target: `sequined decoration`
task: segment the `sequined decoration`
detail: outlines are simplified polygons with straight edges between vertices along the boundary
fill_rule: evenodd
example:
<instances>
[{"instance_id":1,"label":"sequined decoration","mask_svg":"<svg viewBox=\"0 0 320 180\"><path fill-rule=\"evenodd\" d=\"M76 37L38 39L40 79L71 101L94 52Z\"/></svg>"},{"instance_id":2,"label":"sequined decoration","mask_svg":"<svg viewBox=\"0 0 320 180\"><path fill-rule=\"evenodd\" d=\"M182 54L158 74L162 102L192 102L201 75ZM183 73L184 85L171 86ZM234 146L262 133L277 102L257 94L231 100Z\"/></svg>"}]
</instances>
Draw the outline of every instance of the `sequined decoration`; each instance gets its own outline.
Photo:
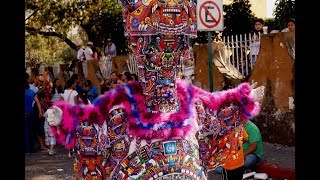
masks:
<instances>
[{"instance_id":1,"label":"sequined decoration","mask_svg":"<svg viewBox=\"0 0 320 180\"><path fill-rule=\"evenodd\" d=\"M182 68L182 64L190 67L193 61L193 55L190 49L190 37L196 37L197 33L195 9L196 9L196 1L193 0L189 1L185 0L175 1L152 0L140 1L123 0L123 19L125 26L125 35L129 37L130 42L129 46L131 50L132 55L137 62L139 74L139 78L142 83L146 100L145 102L149 112L154 113L159 113L174 112L180 109L179 102L176 90L176 78L181 76Z\"/></svg>"},{"instance_id":2,"label":"sequined decoration","mask_svg":"<svg viewBox=\"0 0 320 180\"><path fill-rule=\"evenodd\" d=\"M110 179L114 180L123 179L165 179L169 177L183 178L188 179L197 179L201 180L206 178L203 170L200 164L198 154L194 152L198 151L198 146L187 140L177 139L178 140L164 141L157 141L150 144L152 150L151 154L147 154L147 147L143 146L138 150L124 158L120 165L114 170L115 174L111 174ZM190 148L185 148L187 146Z\"/></svg>"},{"instance_id":3,"label":"sequined decoration","mask_svg":"<svg viewBox=\"0 0 320 180\"><path fill-rule=\"evenodd\" d=\"M113 170L115 166L117 166L122 159L128 154L129 150L130 143L129 138L127 134L127 122L126 117L123 106L114 106L109 112L109 121L107 121L108 132L108 136L110 139L110 154L109 159L110 165L108 168L109 172Z\"/></svg>"}]
</instances>

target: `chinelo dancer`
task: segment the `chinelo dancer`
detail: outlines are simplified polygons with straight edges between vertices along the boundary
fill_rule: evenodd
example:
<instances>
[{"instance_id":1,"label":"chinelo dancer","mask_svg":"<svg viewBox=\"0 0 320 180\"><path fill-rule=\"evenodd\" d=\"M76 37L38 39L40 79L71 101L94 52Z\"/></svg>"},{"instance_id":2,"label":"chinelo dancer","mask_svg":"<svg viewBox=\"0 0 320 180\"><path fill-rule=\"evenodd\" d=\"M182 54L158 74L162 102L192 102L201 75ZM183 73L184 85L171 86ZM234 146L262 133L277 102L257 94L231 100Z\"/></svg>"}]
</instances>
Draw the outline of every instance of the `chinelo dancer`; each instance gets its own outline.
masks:
<instances>
[{"instance_id":1,"label":"chinelo dancer","mask_svg":"<svg viewBox=\"0 0 320 180\"><path fill-rule=\"evenodd\" d=\"M207 172L223 165L227 158L234 152L230 147L236 147L232 144L239 142L233 131L240 125L242 120L258 116L260 109L260 102L264 94L264 86L255 88L256 84L243 83L232 89L211 93L195 86L180 78L180 62L194 56L190 50L189 38L196 37L196 1L172 1L168 2L154 0L150 1L123 1L123 12L125 35L129 37L133 57L137 60L139 72L139 82L134 81L119 85L99 97L89 105L74 105L64 102L57 102L50 109L47 121L54 122L52 128L56 136L57 142L64 145L67 149L75 148L74 170L78 178L90 179L94 177L98 179L156 179L163 178L186 179L207 179Z\"/></svg>"}]
</instances>

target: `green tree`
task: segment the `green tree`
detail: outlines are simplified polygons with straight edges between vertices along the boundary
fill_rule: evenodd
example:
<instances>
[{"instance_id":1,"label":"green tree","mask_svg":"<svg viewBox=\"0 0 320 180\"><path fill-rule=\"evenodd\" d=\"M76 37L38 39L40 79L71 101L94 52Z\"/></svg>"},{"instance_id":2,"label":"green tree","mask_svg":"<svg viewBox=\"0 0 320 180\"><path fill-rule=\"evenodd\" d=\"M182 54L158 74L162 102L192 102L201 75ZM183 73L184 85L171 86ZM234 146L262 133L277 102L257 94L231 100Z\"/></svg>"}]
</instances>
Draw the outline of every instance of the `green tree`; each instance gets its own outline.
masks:
<instances>
[{"instance_id":1,"label":"green tree","mask_svg":"<svg viewBox=\"0 0 320 180\"><path fill-rule=\"evenodd\" d=\"M108 11L101 13L101 15L95 19L89 22L88 24L84 25L84 29L87 29L87 33L90 38L91 36L91 41L95 42L95 46L101 47L100 51L103 51L104 45L105 47L104 43L108 37L111 37L117 48L117 54L120 55L124 54L128 54L129 50L128 49L127 39L124 35L123 19L121 11Z\"/></svg>"},{"instance_id":2,"label":"green tree","mask_svg":"<svg viewBox=\"0 0 320 180\"><path fill-rule=\"evenodd\" d=\"M38 34L36 35L31 35L27 33L26 35L25 48L25 58L27 66L35 67L39 64L44 64L48 66L54 65L52 64L57 61L65 62L65 63L70 61L75 58L76 54L75 50L71 48L65 43L60 39L56 37L42 37L44 36Z\"/></svg>"},{"instance_id":3,"label":"green tree","mask_svg":"<svg viewBox=\"0 0 320 180\"><path fill-rule=\"evenodd\" d=\"M231 35L242 34L250 32L253 28L253 23L256 18L254 14L252 13L251 9L251 5L249 0L233 0L233 2L232 3L228 5L224 5L223 9L225 14L224 17L224 24L225 28L223 32L223 35Z\"/></svg>"},{"instance_id":4,"label":"green tree","mask_svg":"<svg viewBox=\"0 0 320 180\"><path fill-rule=\"evenodd\" d=\"M275 22L274 18L266 18L265 20L264 18L265 26L268 26L268 28L270 31L278 29L275 23Z\"/></svg>"},{"instance_id":5,"label":"green tree","mask_svg":"<svg viewBox=\"0 0 320 180\"><path fill-rule=\"evenodd\" d=\"M296 17L295 4L295 0L276 0L276 4L275 2L276 7L273 13L275 21L275 27L280 30L281 30L287 27L287 20L290 18L294 18Z\"/></svg>"},{"instance_id":6,"label":"green tree","mask_svg":"<svg viewBox=\"0 0 320 180\"><path fill-rule=\"evenodd\" d=\"M121 12L121 5L112 0L67 0L69 1L55 0L50 1L44 0L26 0L26 17L25 21L26 27L26 31L31 34L40 34L44 36L53 36L57 37L61 39L72 48L76 50L76 44L72 40L68 38L68 34L73 28L77 26L81 28L86 32L93 32L88 34L89 40L94 39L97 33L104 33L102 32L97 32L96 29L100 29L96 27L94 22L104 13L110 11L117 15ZM113 20L109 22L109 24L113 24ZM96 44L99 43L92 41Z\"/></svg>"}]
</instances>

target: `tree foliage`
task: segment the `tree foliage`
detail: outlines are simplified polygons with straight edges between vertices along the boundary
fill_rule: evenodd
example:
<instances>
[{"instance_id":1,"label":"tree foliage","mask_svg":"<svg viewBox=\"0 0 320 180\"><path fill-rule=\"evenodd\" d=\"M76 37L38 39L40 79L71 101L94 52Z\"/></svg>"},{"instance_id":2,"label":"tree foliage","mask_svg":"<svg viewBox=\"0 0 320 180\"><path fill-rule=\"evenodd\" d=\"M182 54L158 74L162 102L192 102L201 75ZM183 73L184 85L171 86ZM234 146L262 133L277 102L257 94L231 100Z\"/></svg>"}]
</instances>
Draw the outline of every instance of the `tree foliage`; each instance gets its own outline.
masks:
<instances>
[{"instance_id":1,"label":"tree foliage","mask_svg":"<svg viewBox=\"0 0 320 180\"><path fill-rule=\"evenodd\" d=\"M287 27L287 20L290 18L296 18L295 4L295 0L276 0L276 4L275 2L276 7L273 13L275 21L275 28L281 30Z\"/></svg>"},{"instance_id":2,"label":"tree foliage","mask_svg":"<svg viewBox=\"0 0 320 180\"><path fill-rule=\"evenodd\" d=\"M103 50L104 42L107 37L112 37L113 41L117 45L117 50L119 55L128 53L127 40L123 33L124 32L122 23L122 9L121 5L112 0L67 0L69 1L57 0L48 1L42 0L26 0L26 31L31 35L41 35L44 37L55 37L59 38L71 48L76 49L76 42L82 42L84 43L89 40L93 42L96 47L101 51ZM250 9L251 5L248 0L235 0L230 4L224 6L224 24L225 28L222 35L231 35L245 33L249 32L253 28L252 24L255 17ZM193 43L207 43L207 31L198 31L198 37L192 40ZM78 27L78 34L82 34L80 40L70 35L70 31L76 27ZM213 40L218 37L216 32L212 32ZM55 55L53 59L59 59ZM69 52L68 47L65 51ZM46 47L46 49L51 49L50 47Z\"/></svg>"},{"instance_id":3,"label":"tree foliage","mask_svg":"<svg viewBox=\"0 0 320 180\"><path fill-rule=\"evenodd\" d=\"M40 34L46 36L55 36L60 38L66 42L71 48L76 49L76 46L74 42L68 38L67 33L75 27L78 26L82 28L87 32L92 29L95 30L94 28L89 25L104 13L109 11L112 12L117 13L121 12L121 5L111 0L67 0L69 1L55 0L48 1L44 0L26 0L26 31L32 34ZM94 38L89 36L89 39ZM112 21L108 23L112 24Z\"/></svg>"},{"instance_id":4,"label":"tree foliage","mask_svg":"<svg viewBox=\"0 0 320 180\"><path fill-rule=\"evenodd\" d=\"M36 65L38 64L53 65L53 63L57 61L66 62L73 60L75 57L76 52L65 43L59 38L55 37L44 37L41 35L34 35L26 34L25 49L25 58L27 66L34 67L38 66Z\"/></svg>"},{"instance_id":5,"label":"tree foliage","mask_svg":"<svg viewBox=\"0 0 320 180\"><path fill-rule=\"evenodd\" d=\"M128 51L127 39L124 35L123 19L122 14L120 11L106 11L94 20L91 21L82 28L87 29L87 33L90 38L91 36L90 40L94 42L96 46L100 47L99 51L102 51L105 45L104 43L108 37L112 37L112 42L116 44L117 50L117 54L119 55L126 54L130 51Z\"/></svg>"},{"instance_id":6,"label":"tree foliage","mask_svg":"<svg viewBox=\"0 0 320 180\"><path fill-rule=\"evenodd\" d=\"M268 18L264 19L265 24L264 22L265 27L266 26L268 26L268 31L270 31L278 29L275 23L275 22L274 18Z\"/></svg>"},{"instance_id":7,"label":"tree foliage","mask_svg":"<svg viewBox=\"0 0 320 180\"><path fill-rule=\"evenodd\" d=\"M256 18L254 14L252 13L251 9L251 5L249 0L232 0L234 1L230 4L223 7L225 13L224 18L224 24L225 28L223 32L223 35L231 35L242 34L250 32L253 28L253 23Z\"/></svg>"}]
</instances>

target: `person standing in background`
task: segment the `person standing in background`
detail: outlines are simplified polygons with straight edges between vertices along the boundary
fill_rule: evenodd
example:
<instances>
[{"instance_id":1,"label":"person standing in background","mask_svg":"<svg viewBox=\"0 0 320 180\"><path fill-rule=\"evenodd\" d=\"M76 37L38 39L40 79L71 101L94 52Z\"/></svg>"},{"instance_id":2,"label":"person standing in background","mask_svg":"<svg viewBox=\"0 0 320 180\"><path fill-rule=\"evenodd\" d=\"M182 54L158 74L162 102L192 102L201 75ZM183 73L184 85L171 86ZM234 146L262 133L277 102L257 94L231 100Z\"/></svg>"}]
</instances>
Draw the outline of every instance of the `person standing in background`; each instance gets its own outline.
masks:
<instances>
[{"instance_id":1,"label":"person standing in background","mask_svg":"<svg viewBox=\"0 0 320 180\"><path fill-rule=\"evenodd\" d=\"M82 61L86 60L85 59L84 50L85 52L85 50L80 43L76 45L77 47L77 60Z\"/></svg>"},{"instance_id":2,"label":"person standing in background","mask_svg":"<svg viewBox=\"0 0 320 180\"><path fill-rule=\"evenodd\" d=\"M55 155L54 147L56 144L56 140L51 130L51 128L47 120L46 119L46 109L44 112L45 121L44 122L44 123L45 143L48 148L48 155L51 156ZM62 87L59 79L55 79L51 90L52 99L51 100L51 105L55 102L59 101L63 93L63 89Z\"/></svg>"},{"instance_id":3,"label":"person standing in background","mask_svg":"<svg viewBox=\"0 0 320 180\"><path fill-rule=\"evenodd\" d=\"M92 84L93 83L89 80L86 80L85 84L86 88L86 94L89 101L92 102L98 97L98 94L99 92L96 86Z\"/></svg>"},{"instance_id":4,"label":"person standing in background","mask_svg":"<svg viewBox=\"0 0 320 180\"><path fill-rule=\"evenodd\" d=\"M82 88L80 76L77 74L73 74L70 79L73 79L75 82L75 89L77 92L80 99L81 99L82 94L83 92L83 88Z\"/></svg>"},{"instance_id":5,"label":"person standing in background","mask_svg":"<svg viewBox=\"0 0 320 180\"><path fill-rule=\"evenodd\" d=\"M262 19L259 19L255 20L254 30L251 33L250 50L251 58L251 62L252 66L251 68L252 70L256 62L258 54L259 54L260 46L260 35L264 33L263 32L264 20Z\"/></svg>"},{"instance_id":6,"label":"person standing in background","mask_svg":"<svg viewBox=\"0 0 320 180\"><path fill-rule=\"evenodd\" d=\"M139 80L138 75L133 73L132 75L131 73L131 81L135 81L138 82Z\"/></svg>"},{"instance_id":7,"label":"person standing in background","mask_svg":"<svg viewBox=\"0 0 320 180\"><path fill-rule=\"evenodd\" d=\"M25 109L24 128L24 133L25 131L24 140L24 152L26 153L30 153L35 151L33 148L33 144L32 125L33 110L32 105L34 101L38 109L38 116L40 117L42 116L41 111L41 106L38 98L36 93L32 90L31 90L29 85L30 77L26 72L25 75Z\"/></svg>"},{"instance_id":8,"label":"person standing in background","mask_svg":"<svg viewBox=\"0 0 320 180\"><path fill-rule=\"evenodd\" d=\"M75 74L84 74L83 68L83 64L86 59L85 58L85 53L84 55L85 48L81 46L83 45L79 43L78 45L77 43L77 65L75 69Z\"/></svg>"},{"instance_id":9,"label":"person standing in background","mask_svg":"<svg viewBox=\"0 0 320 180\"><path fill-rule=\"evenodd\" d=\"M289 18L287 22L287 27L280 32L295 32L295 19L293 18Z\"/></svg>"},{"instance_id":10,"label":"person standing in background","mask_svg":"<svg viewBox=\"0 0 320 180\"><path fill-rule=\"evenodd\" d=\"M107 40L107 44L105 48L105 56L111 56L111 58L116 56L117 54L117 52L115 44L113 43L111 38L108 38Z\"/></svg>"},{"instance_id":11,"label":"person standing in background","mask_svg":"<svg viewBox=\"0 0 320 180\"><path fill-rule=\"evenodd\" d=\"M66 84L66 89L65 89L63 94L61 96L60 100L66 101L67 102L73 105L79 104L78 103L78 93L75 89L75 80L73 79L69 79Z\"/></svg>"},{"instance_id":12,"label":"person standing in background","mask_svg":"<svg viewBox=\"0 0 320 180\"><path fill-rule=\"evenodd\" d=\"M90 40L87 44L87 48L86 46L84 53L85 57L86 60L83 62L82 67L83 65L84 76L86 80L88 77L88 69L87 65L88 61L93 60L94 60L94 54L92 48L93 48L93 44Z\"/></svg>"},{"instance_id":13,"label":"person standing in background","mask_svg":"<svg viewBox=\"0 0 320 180\"><path fill-rule=\"evenodd\" d=\"M52 96L51 100L51 104L52 104L60 99L61 95L62 93L63 95L63 89L61 85L61 81L59 79L55 79L53 82L53 85L51 89L51 96Z\"/></svg>"}]
</instances>

